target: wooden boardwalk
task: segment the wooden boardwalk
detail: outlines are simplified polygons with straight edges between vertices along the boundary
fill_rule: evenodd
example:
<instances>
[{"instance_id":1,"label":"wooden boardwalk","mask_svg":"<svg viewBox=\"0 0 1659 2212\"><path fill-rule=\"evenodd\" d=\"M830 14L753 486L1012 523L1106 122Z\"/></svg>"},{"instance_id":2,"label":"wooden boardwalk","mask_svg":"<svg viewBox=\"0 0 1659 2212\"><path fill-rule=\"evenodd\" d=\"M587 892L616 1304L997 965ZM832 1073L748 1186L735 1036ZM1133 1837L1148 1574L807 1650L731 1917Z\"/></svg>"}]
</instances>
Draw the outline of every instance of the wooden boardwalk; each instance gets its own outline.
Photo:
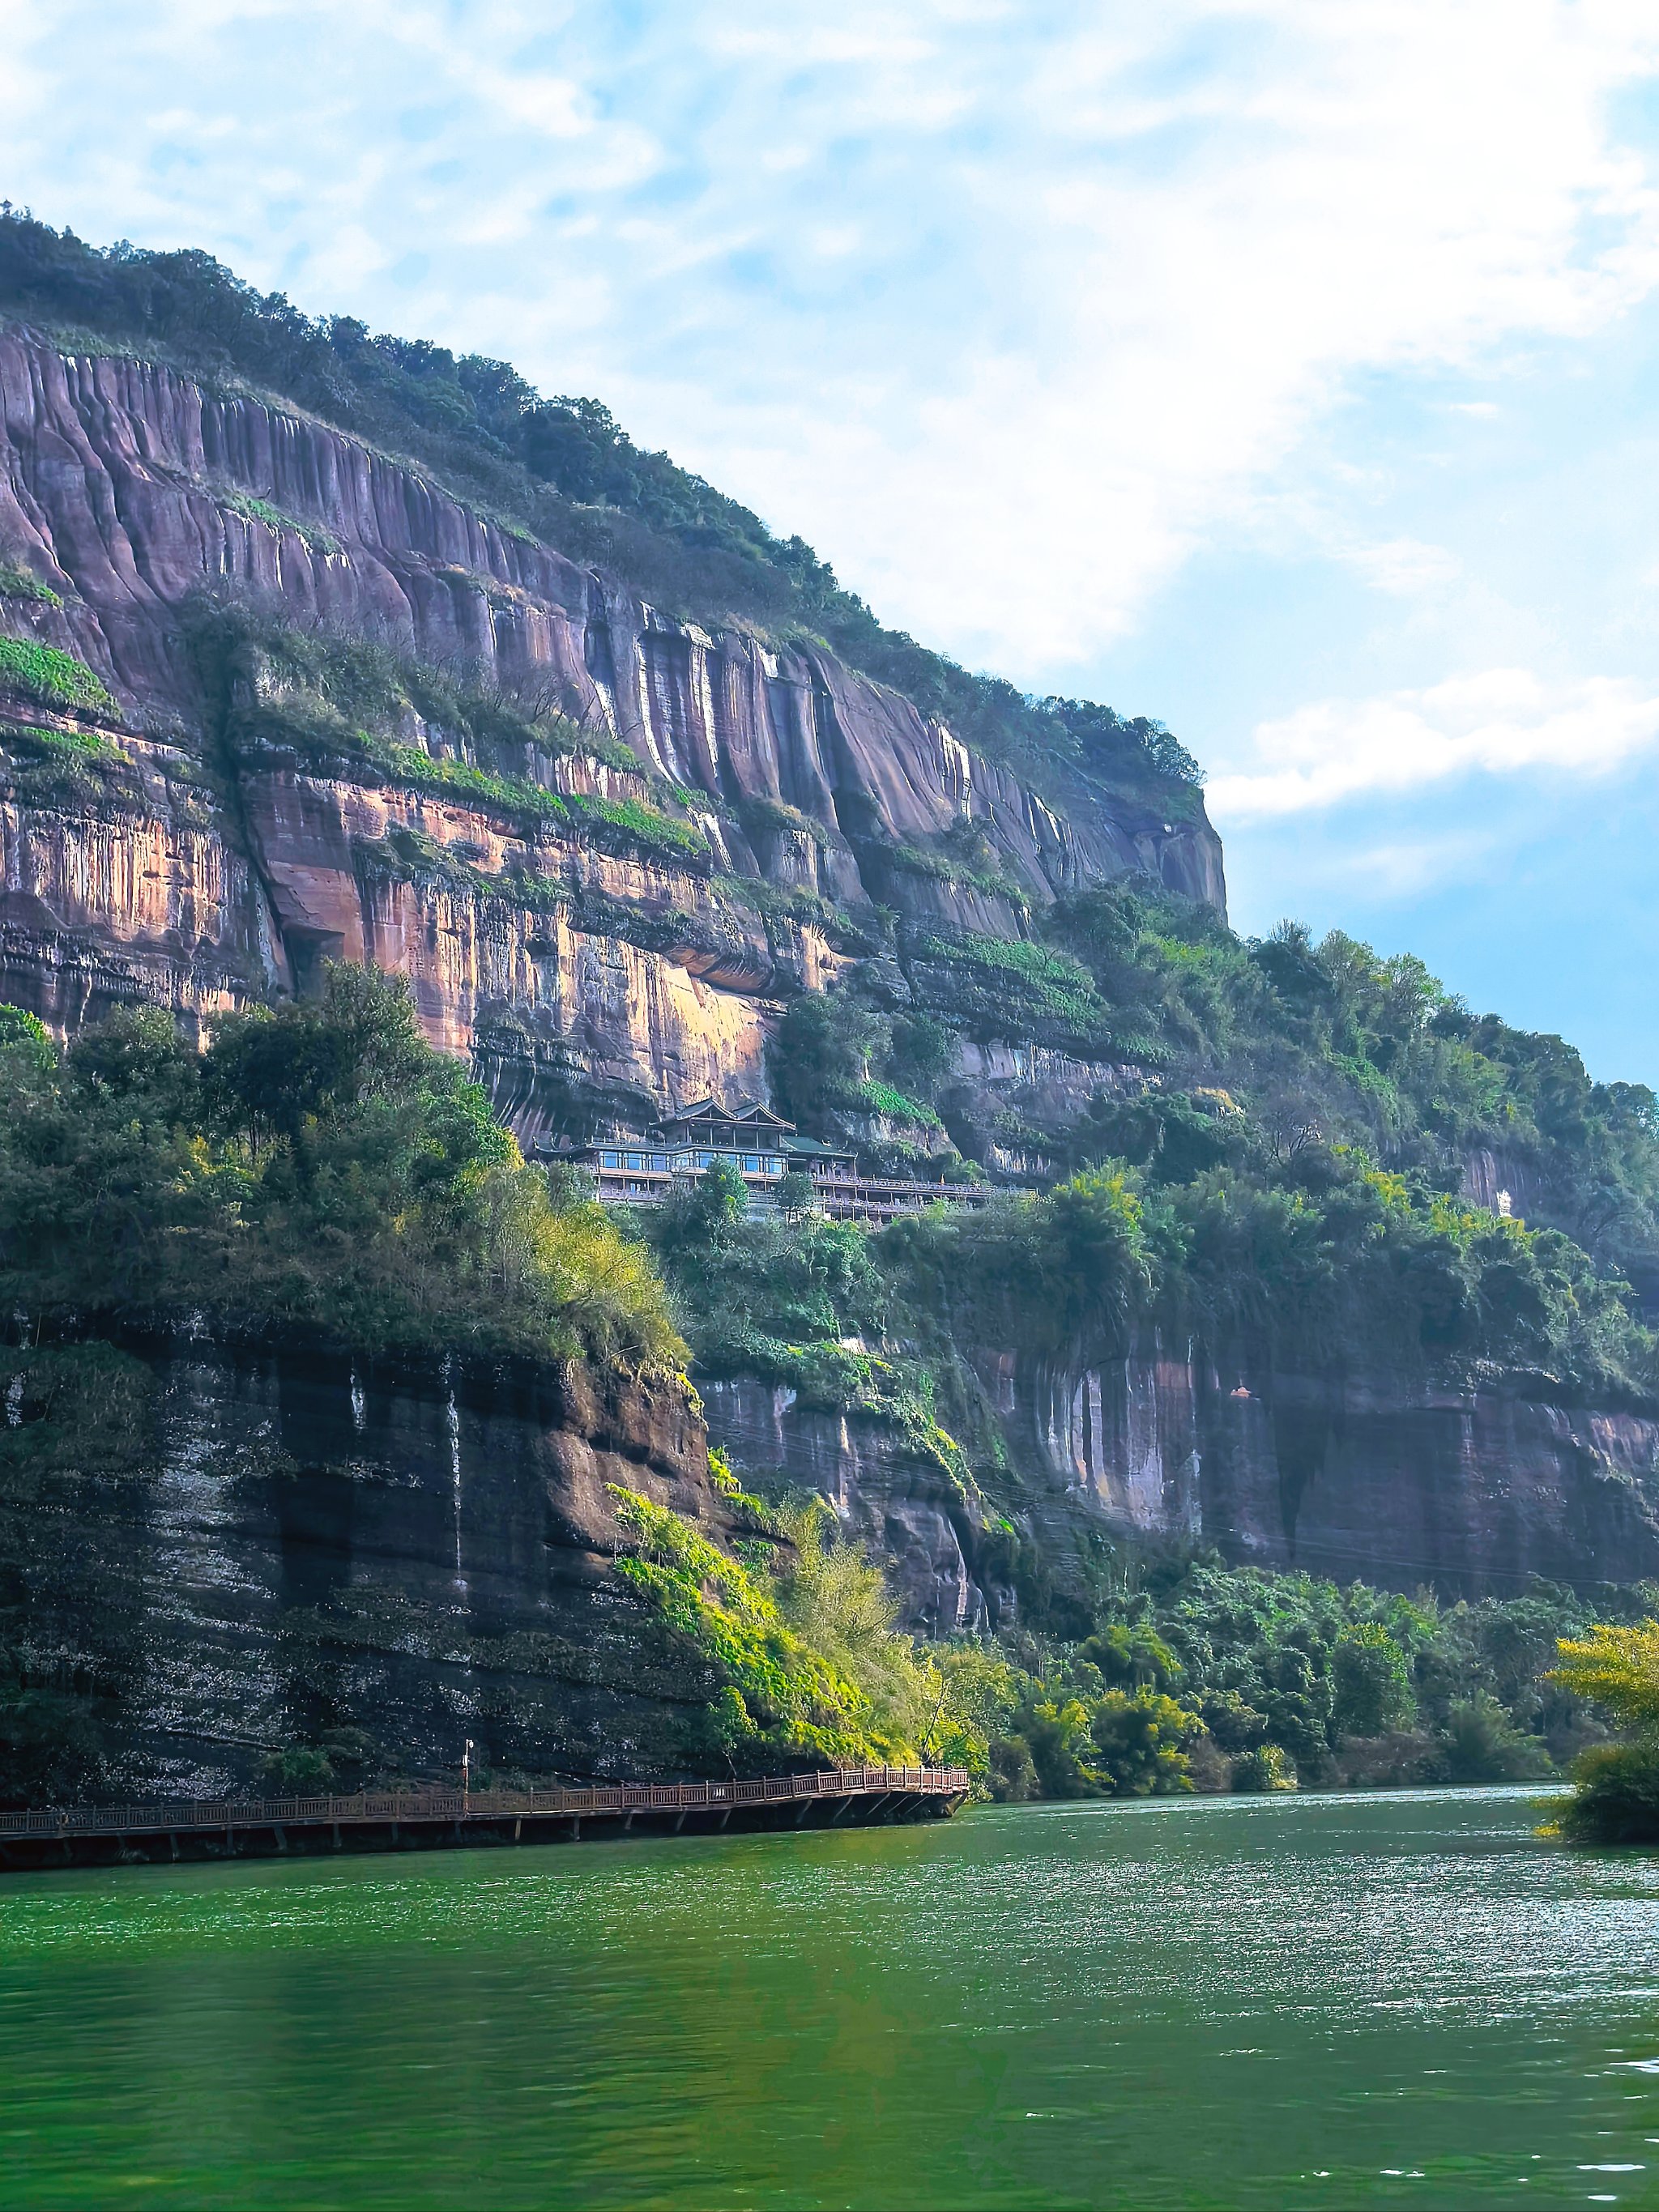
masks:
<instances>
[{"instance_id":1,"label":"wooden boardwalk","mask_svg":"<svg viewBox=\"0 0 1659 2212\"><path fill-rule=\"evenodd\" d=\"M367 1851L559 1841L632 1832L677 1833L859 1824L945 1817L962 1805L970 1785L966 1769L864 1767L756 1779L675 1784L630 1784L517 1792L410 1790L354 1796L123 1804L0 1813L0 1870L36 1871L75 1865L133 1863L335 1850Z\"/></svg>"}]
</instances>

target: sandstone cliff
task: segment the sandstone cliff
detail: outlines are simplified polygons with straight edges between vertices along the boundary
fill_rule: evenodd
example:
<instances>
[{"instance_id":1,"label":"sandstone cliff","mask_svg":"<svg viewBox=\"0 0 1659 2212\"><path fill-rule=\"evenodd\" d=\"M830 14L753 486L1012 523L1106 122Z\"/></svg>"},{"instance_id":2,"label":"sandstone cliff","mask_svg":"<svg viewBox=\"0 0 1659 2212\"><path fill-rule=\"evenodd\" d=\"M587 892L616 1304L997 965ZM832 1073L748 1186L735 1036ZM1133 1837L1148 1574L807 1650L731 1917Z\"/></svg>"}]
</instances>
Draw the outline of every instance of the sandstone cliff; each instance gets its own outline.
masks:
<instances>
[{"instance_id":1,"label":"sandstone cliff","mask_svg":"<svg viewBox=\"0 0 1659 2212\"><path fill-rule=\"evenodd\" d=\"M94 1348L129 1418L118 1439L82 1430L36 1496L14 1465L6 1495L6 1574L26 1604L37 1665L54 1647L120 1706L112 1725L128 1785L213 1797L253 1784L268 1753L344 1730L365 1769L452 1778L467 1735L484 1765L627 1776L688 1769L704 1684L684 1650L672 1650L610 1565L622 1542L605 1485L621 1483L723 1534L723 1504L708 1483L705 1431L684 1387L521 1364L363 1362L302 1350L228 1345L204 1337L130 1342L120 1356ZM46 1437L70 1352L6 1355L14 1443Z\"/></svg>"},{"instance_id":2,"label":"sandstone cliff","mask_svg":"<svg viewBox=\"0 0 1659 2212\"><path fill-rule=\"evenodd\" d=\"M838 966L836 918L901 913L1006 938L1060 890L1139 871L1218 906L1224 896L1219 845L1195 803L1173 817L1130 798L1059 807L900 697L808 644L787 650L669 620L599 574L462 505L420 473L276 402L208 391L169 369L115 355L70 357L27 329L0 332L0 554L57 596L7 598L0 629L68 653L98 673L120 712L56 714L17 694L15 719L106 735L136 772L119 804L4 806L0 989L66 1030L112 1000L149 996L191 1016L296 985L320 955L371 959L410 974L432 1040L480 1056L511 1119L532 1137L567 1114L571 1085L654 1103L764 1091L763 1040L781 993L820 985ZM575 836L526 838L489 804L318 773L290 757L215 763L210 789L189 777L214 737L179 619L181 605L206 584L482 677L555 709L609 744L517 764L550 788L627 800L660 783L681 795L709 857L698 866L617 858ZM917 866L961 823L981 832L992 872ZM416 833L429 865L385 866L392 832ZM526 906L509 887L528 877L575 893Z\"/></svg>"},{"instance_id":3,"label":"sandstone cliff","mask_svg":"<svg viewBox=\"0 0 1659 2212\"><path fill-rule=\"evenodd\" d=\"M1449 1595L1512 1596L1534 1576L1583 1585L1659 1577L1659 1419L1637 1412L1564 1403L1541 1378L1504 1378L1457 1391L1382 1362L1330 1373L1283 1372L1243 1357L1224 1371L1191 1345L1164 1346L1153 1336L1115 1364L1071 1374L987 1351L981 1363L1018 1480L1013 1504L1028 1561L1061 1600L1085 1598L1075 1548L1091 1519L1153 1547L1212 1547L1234 1562L1409 1590L1426 1583ZM1005 1626L1018 1615L1016 1561L1001 1516L968 1498L880 1426L799 1404L790 1389L739 1380L707 1387L711 1435L741 1468L775 1469L834 1499L846 1522L890 1563L910 1622L938 1635Z\"/></svg>"},{"instance_id":4,"label":"sandstone cliff","mask_svg":"<svg viewBox=\"0 0 1659 2212\"><path fill-rule=\"evenodd\" d=\"M80 749L73 777L13 773L0 793L0 993L68 1034L114 1004L148 999L195 1023L225 1007L303 989L321 958L366 959L409 975L428 1036L474 1064L526 1143L616 1110L641 1115L704 1094L763 1095L768 1039L789 995L822 988L856 958L896 1006L922 986L930 930L1017 940L1057 895L1136 872L1222 908L1221 850L1193 791L1152 799L1016 773L819 646L672 620L602 574L460 501L427 475L283 404L115 353L70 356L37 332L0 329L0 635L73 655L107 690L77 702L0 684L0 720ZM1644 1417L1590 1410L1514 1380L1457 1397L1386 1366L1311 1376L1145 1342L1113 1370L1052 1375L973 1346L1006 1435L1018 1531L897 1449L892 1436L741 1378L709 1389L714 1430L749 1468L783 1469L824 1491L897 1566L910 1620L948 1632L1010 1618L1019 1544L1060 1563L1094 1516L1155 1538L1201 1539L1259 1563L1503 1590L1533 1571L1585 1580L1654 1571L1656 1430ZM464 737L416 717L402 732L410 755L459 770L443 787L271 739L233 746L190 642L188 608L204 588L496 685L579 732L557 746L526 742L508 764L518 785L595 809L530 820L494 795ZM325 1473L270 1494L220 1489L229 1518L199 1524L201 1544L228 1543L222 1586L258 1589L284 1558L279 1504L389 1559L406 1542L411 1591L447 1572L434 1503L448 1467L448 1398L404 1382L398 1435L425 1434L411 1480L350 1477L354 1448L283 1448ZM987 1166L1017 1175L1042 1163L1023 1146L1145 1073L984 1024L962 1043L959 1091L981 1103ZM523 1498L492 1522L498 1565L477 1571L507 1609L554 1606L543 1567L586 1548L529 1534ZM208 1364L201 1387L228 1451L247 1421L285 1423L312 1387ZM1467 1170L1470 1196L1533 1212L1526 1161L1478 1152ZM653 848L593 835L593 821L668 799L687 835ZM501 1468L540 1462L512 1422L489 1430ZM247 1691L234 1668L212 1695L227 1713ZM407 1745L436 1747L444 1729L410 1720ZM446 1659L408 1698L437 1700ZM223 1648L264 1649L245 1621Z\"/></svg>"}]
</instances>

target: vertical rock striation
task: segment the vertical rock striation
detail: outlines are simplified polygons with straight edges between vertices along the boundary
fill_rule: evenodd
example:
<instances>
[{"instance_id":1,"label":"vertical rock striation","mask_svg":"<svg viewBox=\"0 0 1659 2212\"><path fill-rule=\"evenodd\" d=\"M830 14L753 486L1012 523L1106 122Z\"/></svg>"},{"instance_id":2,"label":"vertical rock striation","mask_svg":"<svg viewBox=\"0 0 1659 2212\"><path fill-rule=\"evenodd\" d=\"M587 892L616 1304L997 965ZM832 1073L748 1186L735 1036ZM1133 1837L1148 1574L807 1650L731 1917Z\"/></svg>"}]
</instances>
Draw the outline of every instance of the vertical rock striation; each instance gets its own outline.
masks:
<instances>
[{"instance_id":1,"label":"vertical rock striation","mask_svg":"<svg viewBox=\"0 0 1659 2212\"><path fill-rule=\"evenodd\" d=\"M301 763L242 764L201 825L182 830L152 773L128 821L94 826L69 806L15 805L5 813L0 988L66 1029L106 1002L143 995L200 1016L246 994L295 988L320 957L368 957L410 974L433 1041L481 1056L504 1104L528 1134L559 1118L573 1085L657 1103L763 1090L763 1040L781 994L829 981L841 957L814 900L851 917L896 908L948 927L1018 936L1024 911L1070 888L1139 871L1219 906L1224 900L1219 843L1195 805L1174 821L1130 799L1057 807L903 698L816 648L774 649L750 635L670 620L603 576L474 511L422 475L283 404L211 391L166 368L113 355L69 357L36 333L0 331L0 559L21 563L59 599L8 599L0 627L71 654L97 672L123 711L105 732L137 761L209 742L179 610L204 584L222 586L432 662L465 663L629 749L640 775L577 757L534 764L539 781L628 798L661 778L682 793L708 841L713 868L622 863L576 836L526 840L489 805L305 773ZM985 834L1009 891L898 865L967 821ZM411 830L459 867L380 866L389 830ZM526 907L514 888L526 874L579 894Z\"/></svg>"}]
</instances>

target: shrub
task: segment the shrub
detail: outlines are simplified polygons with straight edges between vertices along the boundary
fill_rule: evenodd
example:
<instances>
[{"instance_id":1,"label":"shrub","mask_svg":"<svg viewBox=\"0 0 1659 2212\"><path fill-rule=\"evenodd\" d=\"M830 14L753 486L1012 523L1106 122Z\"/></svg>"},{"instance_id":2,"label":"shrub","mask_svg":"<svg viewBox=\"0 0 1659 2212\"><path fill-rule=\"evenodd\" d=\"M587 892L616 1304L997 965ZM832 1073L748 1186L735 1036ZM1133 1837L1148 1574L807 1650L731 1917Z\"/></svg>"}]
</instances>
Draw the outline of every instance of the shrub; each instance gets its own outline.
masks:
<instances>
[{"instance_id":1,"label":"shrub","mask_svg":"<svg viewBox=\"0 0 1659 2212\"><path fill-rule=\"evenodd\" d=\"M1650 1844L1659 1842L1659 1742L1648 1736L1633 1742L1594 1745L1579 1754L1572 1767L1573 1794L1557 1814L1558 1832L1572 1842L1595 1844Z\"/></svg>"},{"instance_id":2,"label":"shrub","mask_svg":"<svg viewBox=\"0 0 1659 2212\"><path fill-rule=\"evenodd\" d=\"M94 671L72 656L33 640L0 636L0 688L21 692L51 705L116 716L118 713L113 696Z\"/></svg>"},{"instance_id":3,"label":"shrub","mask_svg":"<svg viewBox=\"0 0 1659 2212\"><path fill-rule=\"evenodd\" d=\"M1231 1786L1236 1792L1261 1793L1294 1791L1297 1785L1295 1768L1285 1752L1278 1744L1264 1743L1241 1753L1232 1763Z\"/></svg>"},{"instance_id":4,"label":"shrub","mask_svg":"<svg viewBox=\"0 0 1659 2212\"><path fill-rule=\"evenodd\" d=\"M27 568L15 562L0 561L0 599L10 598L25 599L54 606L62 606L62 595L34 575Z\"/></svg>"}]
</instances>

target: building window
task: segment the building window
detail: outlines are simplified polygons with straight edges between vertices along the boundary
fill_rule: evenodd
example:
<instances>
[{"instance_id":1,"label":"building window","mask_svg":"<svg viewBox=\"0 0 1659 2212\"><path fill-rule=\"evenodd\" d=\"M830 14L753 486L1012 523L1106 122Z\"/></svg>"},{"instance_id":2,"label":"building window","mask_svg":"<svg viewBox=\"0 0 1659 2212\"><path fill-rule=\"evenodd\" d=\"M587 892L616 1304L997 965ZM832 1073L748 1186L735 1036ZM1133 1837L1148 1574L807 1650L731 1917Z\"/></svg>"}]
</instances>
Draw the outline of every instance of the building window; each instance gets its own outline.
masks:
<instances>
[{"instance_id":1,"label":"building window","mask_svg":"<svg viewBox=\"0 0 1659 2212\"><path fill-rule=\"evenodd\" d=\"M601 1153L601 1165L608 1169L617 1169L621 1165L620 1156L617 1152L606 1151Z\"/></svg>"}]
</instances>

